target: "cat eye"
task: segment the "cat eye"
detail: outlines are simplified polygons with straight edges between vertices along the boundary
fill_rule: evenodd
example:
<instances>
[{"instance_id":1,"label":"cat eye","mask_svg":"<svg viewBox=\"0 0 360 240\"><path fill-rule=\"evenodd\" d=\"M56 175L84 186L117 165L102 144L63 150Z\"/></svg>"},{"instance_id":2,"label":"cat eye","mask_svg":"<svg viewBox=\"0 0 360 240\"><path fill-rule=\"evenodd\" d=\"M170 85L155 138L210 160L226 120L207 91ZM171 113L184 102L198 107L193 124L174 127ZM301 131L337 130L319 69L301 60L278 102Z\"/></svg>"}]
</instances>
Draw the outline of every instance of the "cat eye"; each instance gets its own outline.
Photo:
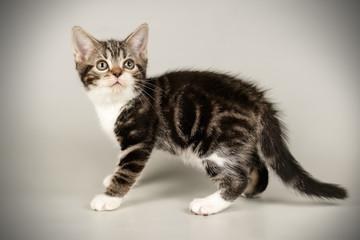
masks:
<instances>
[{"instance_id":1,"label":"cat eye","mask_svg":"<svg viewBox=\"0 0 360 240\"><path fill-rule=\"evenodd\" d=\"M98 70L103 71L107 69L108 67L108 65L106 61L102 60L101 60L97 62L96 67Z\"/></svg>"},{"instance_id":2,"label":"cat eye","mask_svg":"<svg viewBox=\"0 0 360 240\"><path fill-rule=\"evenodd\" d=\"M135 66L135 64L133 60L131 59L129 59L124 62L124 67L130 70L134 68Z\"/></svg>"}]
</instances>

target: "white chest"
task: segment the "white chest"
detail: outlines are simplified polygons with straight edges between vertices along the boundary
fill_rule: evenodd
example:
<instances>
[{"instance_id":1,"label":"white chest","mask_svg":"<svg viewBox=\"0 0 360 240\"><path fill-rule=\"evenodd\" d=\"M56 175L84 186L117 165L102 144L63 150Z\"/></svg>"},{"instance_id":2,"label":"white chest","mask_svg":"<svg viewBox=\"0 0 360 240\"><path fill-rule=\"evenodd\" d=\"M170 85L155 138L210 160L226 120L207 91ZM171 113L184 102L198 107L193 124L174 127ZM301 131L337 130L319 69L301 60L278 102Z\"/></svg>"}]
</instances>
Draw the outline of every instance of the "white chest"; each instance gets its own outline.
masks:
<instances>
[{"instance_id":1,"label":"white chest","mask_svg":"<svg viewBox=\"0 0 360 240\"><path fill-rule=\"evenodd\" d=\"M114 130L116 121L119 116L121 112L122 107L128 103L132 99L137 96L130 87L126 88L122 91L117 93L112 92L110 88L104 88L98 87L88 92L88 95L92 101L94 105L102 128L105 132L116 145L119 146Z\"/></svg>"},{"instance_id":2,"label":"white chest","mask_svg":"<svg viewBox=\"0 0 360 240\"><path fill-rule=\"evenodd\" d=\"M110 137L112 141L118 145L114 130L115 126L115 123L120 113L120 112L122 105L120 104L114 104L116 105L106 106L96 106L96 109L101 126L104 131L108 137Z\"/></svg>"}]
</instances>

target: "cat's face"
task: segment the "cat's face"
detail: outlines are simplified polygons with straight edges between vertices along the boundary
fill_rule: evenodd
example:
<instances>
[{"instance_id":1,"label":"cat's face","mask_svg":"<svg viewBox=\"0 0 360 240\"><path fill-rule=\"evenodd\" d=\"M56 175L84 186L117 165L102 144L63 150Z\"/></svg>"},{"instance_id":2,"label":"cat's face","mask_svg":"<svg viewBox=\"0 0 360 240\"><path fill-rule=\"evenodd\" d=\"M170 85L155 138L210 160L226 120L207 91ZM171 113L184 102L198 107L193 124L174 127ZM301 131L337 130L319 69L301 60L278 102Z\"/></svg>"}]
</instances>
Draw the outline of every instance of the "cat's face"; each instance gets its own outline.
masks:
<instances>
[{"instance_id":1,"label":"cat's face","mask_svg":"<svg viewBox=\"0 0 360 240\"><path fill-rule=\"evenodd\" d=\"M125 94L131 92L135 92L141 85L141 79L144 79L146 74L147 56L148 26L144 23L132 33L126 40L122 41L111 40L105 41L98 41L80 27L74 27L72 33L73 50L76 63L76 67L79 73L80 78L87 91L92 92L97 92L103 94Z\"/></svg>"}]
</instances>

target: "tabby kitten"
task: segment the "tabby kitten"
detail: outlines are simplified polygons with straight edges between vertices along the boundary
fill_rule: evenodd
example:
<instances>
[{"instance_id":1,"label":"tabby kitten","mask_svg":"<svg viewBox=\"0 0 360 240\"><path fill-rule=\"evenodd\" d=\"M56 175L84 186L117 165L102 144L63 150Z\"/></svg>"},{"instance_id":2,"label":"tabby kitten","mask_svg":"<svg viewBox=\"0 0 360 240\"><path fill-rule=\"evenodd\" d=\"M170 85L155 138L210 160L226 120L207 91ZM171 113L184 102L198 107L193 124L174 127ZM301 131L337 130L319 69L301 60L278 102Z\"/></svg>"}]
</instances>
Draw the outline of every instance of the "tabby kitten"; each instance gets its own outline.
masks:
<instances>
[{"instance_id":1,"label":"tabby kitten","mask_svg":"<svg viewBox=\"0 0 360 240\"><path fill-rule=\"evenodd\" d=\"M104 179L105 193L96 196L90 203L92 209L98 211L114 210L118 207L143 169L153 149L160 149L181 157L188 163L204 170L217 185L218 191L207 197L193 200L190 204L190 211L195 214L205 215L214 214L227 208L241 195L245 197L252 197L264 191L268 183L268 167L275 171L284 183L301 193L311 197L333 199L344 199L348 196L346 190L334 184L323 183L315 179L301 167L289 151L285 141L283 126L273 105L264 95L264 93L252 84L231 76L214 72L184 71L169 72L158 77L150 78L146 77L147 57L148 26L144 23L123 41L109 40L100 42L79 27L74 27L72 33L72 42L76 65L80 78L90 98L94 104L102 127L108 136L120 145L121 155L119 163L114 174Z\"/></svg>"}]
</instances>

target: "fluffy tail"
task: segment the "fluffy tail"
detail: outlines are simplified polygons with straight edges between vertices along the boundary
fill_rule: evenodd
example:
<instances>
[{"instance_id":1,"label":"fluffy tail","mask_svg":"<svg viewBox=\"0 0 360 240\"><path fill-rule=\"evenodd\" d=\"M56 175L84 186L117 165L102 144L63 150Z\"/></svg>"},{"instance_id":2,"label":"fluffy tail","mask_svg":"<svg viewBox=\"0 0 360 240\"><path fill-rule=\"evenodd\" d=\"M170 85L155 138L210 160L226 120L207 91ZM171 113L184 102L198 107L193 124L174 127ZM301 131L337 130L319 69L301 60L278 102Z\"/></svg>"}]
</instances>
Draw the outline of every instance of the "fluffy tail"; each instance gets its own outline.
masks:
<instances>
[{"instance_id":1,"label":"fluffy tail","mask_svg":"<svg viewBox=\"0 0 360 240\"><path fill-rule=\"evenodd\" d=\"M287 147L283 130L284 128L282 122L277 117L277 112L270 105L266 112L262 121L263 125L263 129L260 137L259 152L263 159L277 174L285 184L295 189L300 193L310 197L330 199L343 199L347 198L347 191L343 188L335 184L324 183L315 179L306 171L302 168L292 155Z\"/></svg>"}]
</instances>

